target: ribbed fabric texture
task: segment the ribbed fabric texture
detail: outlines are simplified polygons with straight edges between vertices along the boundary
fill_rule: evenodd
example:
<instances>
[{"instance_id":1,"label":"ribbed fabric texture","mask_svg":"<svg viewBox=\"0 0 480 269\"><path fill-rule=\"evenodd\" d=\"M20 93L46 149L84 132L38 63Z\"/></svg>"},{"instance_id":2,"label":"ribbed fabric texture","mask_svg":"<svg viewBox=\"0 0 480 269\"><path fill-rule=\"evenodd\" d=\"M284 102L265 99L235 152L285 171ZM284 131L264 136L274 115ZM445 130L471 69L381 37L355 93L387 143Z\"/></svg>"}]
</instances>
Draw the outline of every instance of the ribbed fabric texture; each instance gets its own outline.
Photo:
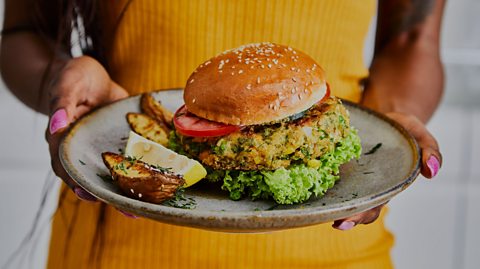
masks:
<instances>
[{"instance_id":1,"label":"ribbed fabric texture","mask_svg":"<svg viewBox=\"0 0 480 269\"><path fill-rule=\"evenodd\" d=\"M199 0L133 0L125 10L126 0L112 1L101 1L99 9L102 13L104 36L109 53L108 57L111 74L114 79L133 94L158 89L183 87L188 76L202 62L224 50L248 43L268 41L291 46L310 55L325 69L334 94L357 102L360 97L359 80L368 75L362 59L364 37L375 8L375 0L352 1L348 0L273 0L269 1ZM394 240L391 235L384 227L383 216L375 223L357 227L351 231L343 232L332 229L329 224L277 232L258 234L234 234L214 232L168 225L144 219L129 219L108 206L100 233L96 234L100 205L79 201L68 191L54 218L48 268L276 268L391 268L389 252ZM100 238L104 237L102 251L98 259L92 259L94 241Z\"/></svg>"}]
</instances>

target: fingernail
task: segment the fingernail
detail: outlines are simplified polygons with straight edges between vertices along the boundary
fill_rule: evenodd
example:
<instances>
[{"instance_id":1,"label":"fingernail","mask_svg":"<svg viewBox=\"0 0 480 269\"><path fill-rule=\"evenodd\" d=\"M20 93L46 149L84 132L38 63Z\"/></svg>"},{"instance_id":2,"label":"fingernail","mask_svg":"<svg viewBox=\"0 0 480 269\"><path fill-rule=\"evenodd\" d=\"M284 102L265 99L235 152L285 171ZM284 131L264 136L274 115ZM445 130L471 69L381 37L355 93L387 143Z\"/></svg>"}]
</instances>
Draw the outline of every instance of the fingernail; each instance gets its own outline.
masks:
<instances>
[{"instance_id":1,"label":"fingernail","mask_svg":"<svg viewBox=\"0 0 480 269\"><path fill-rule=\"evenodd\" d=\"M341 224L336 227L338 229L344 231L352 229L355 225L355 223L351 221L343 221Z\"/></svg>"},{"instance_id":2,"label":"fingernail","mask_svg":"<svg viewBox=\"0 0 480 269\"><path fill-rule=\"evenodd\" d=\"M96 202L97 200L96 198L86 191L80 187L75 187L74 189L74 193L76 194L79 199L86 201L92 202Z\"/></svg>"},{"instance_id":3,"label":"fingernail","mask_svg":"<svg viewBox=\"0 0 480 269\"><path fill-rule=\"evenodd\" d=\"M138 219L138 216L132 214L118 209L116 210L118 211L126 217L134 219Z\"/></svg>"},{"instance_id":4,"label":"fingernail","mask_svg":"<svg viewBox=\"0 0 480 269\"><path fill-rule=\"evenodd\" d=\"M58 130L67 126L68 125L68 121L67 114L65 109L59 109L53 114L50 120L50 124L49 128L50 134L55 134Z\"/></svg>"},{"instance_id":5,"label":"fingernail","mask_svg":"<svg viewBox=\"0 0 480 269\"><path fill-rule=\"evenodd\" d=\"M433 155L431 155L427 162L427 167L429 168L430 172L432 178L436 176L438 172L440 165L438 159Z\"/></svg>"}]
</instances>

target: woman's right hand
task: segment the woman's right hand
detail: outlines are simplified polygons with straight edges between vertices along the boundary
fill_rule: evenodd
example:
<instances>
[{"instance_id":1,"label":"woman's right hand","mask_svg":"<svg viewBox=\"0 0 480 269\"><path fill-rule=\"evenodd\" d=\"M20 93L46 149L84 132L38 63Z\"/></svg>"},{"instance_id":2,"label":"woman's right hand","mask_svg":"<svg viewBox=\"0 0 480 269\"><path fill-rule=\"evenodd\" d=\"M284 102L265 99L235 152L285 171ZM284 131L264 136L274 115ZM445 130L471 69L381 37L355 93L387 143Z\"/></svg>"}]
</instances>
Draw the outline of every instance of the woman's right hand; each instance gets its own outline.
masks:
<instances>
[{"instance_id":1,"label":"woman's right hand","mask_svg":"<svg viewBox=\"0 0 480 269\"><path fill-rule=\"evenodd\" d=\"M46 133L46 139L49 145L49 149L51 157L51 163L54 173L63 180L75 193L81 200L95 201L95 198L76 184L69 176L63 168L59 159L58 149L61 139L70 125L81 116L96 107L127 97L128 93L116 83L112 81L105 69L99 62L92 58L87 56L82 56L68 61L65 65L53 78L50 84L47 88L50 102L50 116L49 123Z\"/></svg>"}]
</instances>

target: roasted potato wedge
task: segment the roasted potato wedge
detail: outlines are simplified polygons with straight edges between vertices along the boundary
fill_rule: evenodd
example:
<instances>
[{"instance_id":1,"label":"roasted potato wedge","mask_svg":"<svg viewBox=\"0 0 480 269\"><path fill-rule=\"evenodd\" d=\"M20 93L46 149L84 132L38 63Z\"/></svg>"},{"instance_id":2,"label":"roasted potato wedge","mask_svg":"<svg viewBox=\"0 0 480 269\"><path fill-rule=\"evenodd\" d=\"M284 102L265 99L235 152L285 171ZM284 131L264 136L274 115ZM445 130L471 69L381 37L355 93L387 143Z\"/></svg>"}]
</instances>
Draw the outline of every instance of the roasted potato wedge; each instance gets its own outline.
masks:
<instances>
[{"instance_id":1,"label":"roasted potato wedge","mask_svg":"<svg viewBox=\"0 0 480 269\"><path fill-rule=\"evenodd\" d=\"M143 113L144 113L156 120L163 127L161 128L166 128L167 133L171 130L172 126L173 113L171 112L161 105L161 103L155 99L152 95L148 93L144 93L141 97L140 104Z\"/></svg>"},{"instance_id":2,"label":"roasted potato wedge","mask_svg":"<svg viewBox=\"0 0 480 269\"><path fill-rule=\"evenodd\" d=\"M104 152L102 155L103 160L108 169L109 169L114 181L117 182L122 191L129 197L148 202L157 204L174 197L177 189L185 184L185 180L180 176L162 169L156 168L145 163L139 160L135 160L121 155L109 152Z\"/></svg>"},{"instance_id":3,"label":"roasted potato wedge","mask_svg":"<svg viewBox=\"0 0 480 269\"><path fill-rule=\"evenodd\" d=\"M128 113L126 117L129 124L132 130L138 134L148 139L158 143L164 146L168 145L168 134L165 129L160 126L157 121L145 114L137 113Z\"/></svg>"}]
</instances>

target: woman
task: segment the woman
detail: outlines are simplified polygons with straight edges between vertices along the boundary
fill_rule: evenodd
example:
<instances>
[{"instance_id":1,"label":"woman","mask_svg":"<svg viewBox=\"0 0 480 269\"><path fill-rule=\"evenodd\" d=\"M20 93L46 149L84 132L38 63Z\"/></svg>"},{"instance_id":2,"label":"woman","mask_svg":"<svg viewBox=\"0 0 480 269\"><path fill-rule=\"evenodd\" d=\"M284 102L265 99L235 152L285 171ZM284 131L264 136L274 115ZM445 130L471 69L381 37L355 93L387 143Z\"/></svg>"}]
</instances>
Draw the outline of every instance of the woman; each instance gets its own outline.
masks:
<instances>
[{"instance_id":1,"label":"woman","mask_svg":"<svg viewBox=\"0 0 480 269\"><path fill-rule=\"evenodd\" d=\"M384 226L380 207L334 222L333 229L328 224L266 234L224 234L157 223L146 219L126 218L105 204L80 202L77 198L90 201L96 200L72 181L61 167L57 154L59 141L70 124L82 115L95 107L138 93L155 89L182 87L188 75L198 64L219 52L248 43L266 41L289 45L307 53L324 66L334 95L358 102L383 113L400 123L416 137L422 149L422 174L429 179L436 175L441 163L441 156L436 141L424 126L438 105L443 90L443 72L439 57L439 33L444 1L397 0L381 1L378 7L377 33L374 59L369 70L363 66L362 51L364 39L375 10L375 2L338 0L324 1L223 1L166 1L144 0L104 1L43 1L34 5L28 0L7 0L2 46L2 74L10 90L28 106L51 117L46 133L54 171L65 183L53 225L48 268L147 268L152 267L179 268L248 268L253 267L276 268L392 268L389 253L394 240ZM71 57L69 41L71 26L79 25L83 53L89 56ZM77 12L84 20L77 20Z\"/></svg>"}]
</instances>

